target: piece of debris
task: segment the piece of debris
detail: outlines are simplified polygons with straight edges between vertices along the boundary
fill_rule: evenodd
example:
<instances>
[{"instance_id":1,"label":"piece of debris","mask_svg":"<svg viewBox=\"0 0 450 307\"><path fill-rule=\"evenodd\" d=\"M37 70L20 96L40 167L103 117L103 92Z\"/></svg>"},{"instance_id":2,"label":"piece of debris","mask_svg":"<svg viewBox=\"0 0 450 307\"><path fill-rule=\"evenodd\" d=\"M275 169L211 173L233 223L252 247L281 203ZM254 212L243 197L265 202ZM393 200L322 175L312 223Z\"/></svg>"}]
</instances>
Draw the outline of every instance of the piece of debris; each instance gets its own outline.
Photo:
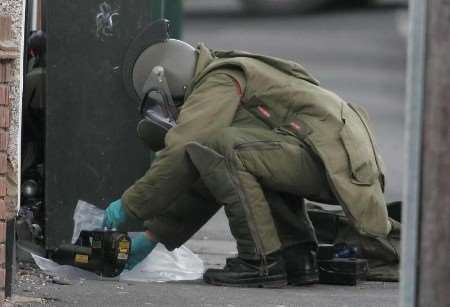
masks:
<instances>
[{"instance_id":1,"label":"piece of debris","mask_svg":"<svg viewBox=\"0 0 450 307\"><path fill-rule=\"evenodd\" d=\"M55 284L62 285L72 285L72 284L69 280L63 279L59 277L56 276L52 278L51 282Z\"/></svg>"}]
</instances>

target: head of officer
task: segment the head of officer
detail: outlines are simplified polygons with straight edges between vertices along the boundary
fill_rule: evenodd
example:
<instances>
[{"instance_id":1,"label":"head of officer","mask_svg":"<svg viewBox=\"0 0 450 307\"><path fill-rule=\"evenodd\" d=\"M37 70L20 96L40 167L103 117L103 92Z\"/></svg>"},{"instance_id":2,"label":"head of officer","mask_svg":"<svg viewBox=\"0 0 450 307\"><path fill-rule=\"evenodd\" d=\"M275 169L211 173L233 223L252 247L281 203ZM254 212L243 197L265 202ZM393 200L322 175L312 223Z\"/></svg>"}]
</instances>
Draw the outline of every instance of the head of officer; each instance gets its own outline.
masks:
<instances>
[{"instance_id":1,"label":"head of officer","mask_svg":"<svg viewBox=\"0 0 450 307\"><path fill-rule=\"evenodd\" d=\"M134 66L133 75L134 86L141 98L146 94L143 89L151 74L162 75L166 81L168 89L170 95L177 105L182 104L186 90L194 76L197 59L197 53L196 49L187 43L176 39L168 39L166 40L149 46L138 58ZM155 82L154 86L159 87L163 87L162 82Z\"/></svg>"}]
</instances>

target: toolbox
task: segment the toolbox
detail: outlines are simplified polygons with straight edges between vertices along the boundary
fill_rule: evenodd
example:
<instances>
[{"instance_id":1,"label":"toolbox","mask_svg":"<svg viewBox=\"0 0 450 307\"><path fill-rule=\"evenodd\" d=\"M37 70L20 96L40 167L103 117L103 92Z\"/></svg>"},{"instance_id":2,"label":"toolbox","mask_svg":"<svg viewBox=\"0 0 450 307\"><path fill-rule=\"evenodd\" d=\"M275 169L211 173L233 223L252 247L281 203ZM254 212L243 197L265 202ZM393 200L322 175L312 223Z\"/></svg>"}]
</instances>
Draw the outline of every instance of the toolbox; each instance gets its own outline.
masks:
<instances>
[{"instance_id":1,"label":"toolbox","mask_svg":"<svg viewBox=\"0 0 450 307\"><path fill-rule=\"evenodd\" d=\"M368 270L368 261L365 259L354 257L345 257L345 255L354 256L359 254L356 248L352 246L344 246L341 244L337 245L325 244L320 244L317 253L317 257L319 272L319 281L324 284L347 285L356 285L358 282L366 279Z\"/></svg>"},{"instance_id":2,"label":"toolbox","mask_svg":"<svg viewBox=\"0 0 450 307\"><path fill-rule=\"evenodd\" d=\"M319 279L320 283L328 284L345 285L356 285L358 282L366 279L368 270L368 263L366 259L348 258L335 258L328 260L318 260L319 272Z\"/></svg>"}]
</instances>

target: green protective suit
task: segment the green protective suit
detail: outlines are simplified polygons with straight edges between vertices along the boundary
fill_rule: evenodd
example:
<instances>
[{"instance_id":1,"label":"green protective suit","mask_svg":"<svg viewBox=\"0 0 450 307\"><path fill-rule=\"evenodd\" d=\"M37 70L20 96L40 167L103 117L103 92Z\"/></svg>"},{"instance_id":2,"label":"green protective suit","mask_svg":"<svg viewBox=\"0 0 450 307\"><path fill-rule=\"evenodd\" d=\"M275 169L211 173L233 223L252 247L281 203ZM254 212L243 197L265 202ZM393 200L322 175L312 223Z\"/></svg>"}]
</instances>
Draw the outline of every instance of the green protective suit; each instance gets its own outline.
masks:
<instances>
[{"instance_id":1,"label":"green protective suit","mask_svg":"<svg viewBox=\"0 0 450 307\"><path fill-rule=\"evenodd\" d=\"M166 146L146 174L124 193L122 200L127 212L145 221L143 225L170 249L186 241L223 203L229 217L231 230L237 241L239 252L264 256L281 248L281 246L315 239L301 199L296 212L288 207L286 199L276 200L292 194L317 201L341 204L352 226L360 233L383 240L391 230L383 195L384 177L380 159L376 152L365 112L358 107L348 104L335 94L323 89L298 63L241 52L213 52L200 44L195 78L188 91L175 128L171 129L166 136ZM289 238L289 229L295 222L289 223L289 213L292 218L296 213L303 226ZM275 207L278 202L284 206Z\"/></svg>"},{"instance_id":2,"label":"green protective suit","mask_svg":"<svg viewBox=\"0 0 450 307\"><path fill-rule=\"evenodd\" d=\"M42 144L44 143L43 136L45 129L44 114L46 91L46 69L42 67L36 67L26 74L24 85L25 83L22 111L22 120L23 124L22 139L22 173L34 164L42 162L44 158L44 150Z\"/></svg>"}]
</instances>

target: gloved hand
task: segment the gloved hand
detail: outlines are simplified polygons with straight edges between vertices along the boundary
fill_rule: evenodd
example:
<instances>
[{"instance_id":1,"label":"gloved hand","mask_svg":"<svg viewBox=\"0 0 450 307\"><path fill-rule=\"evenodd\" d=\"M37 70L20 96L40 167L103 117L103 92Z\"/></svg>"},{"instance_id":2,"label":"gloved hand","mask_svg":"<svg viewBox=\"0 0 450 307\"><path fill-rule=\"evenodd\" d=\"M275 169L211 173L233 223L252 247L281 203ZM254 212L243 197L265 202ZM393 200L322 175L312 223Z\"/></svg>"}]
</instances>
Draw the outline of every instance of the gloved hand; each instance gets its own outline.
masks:
<instances>
[{"instance_id":1,"label":"gloved hand","mask_svg":"<svg viewBox=\"0 0 450 307\"><path fill-rule=\"evenodd\" d=\"M150 254L157 244L158 242L151 240L145 233L141 233L132 239L131 244L131 248L128 260L126 267L127 270L131 270L134 267Z\"/></svg>"},{"instance_id":2,"label":"gloved hand","mask_svg":"<svg viewBox=\"0 0 450 307\"><path fill-rule=\"evenodd\" d=\"M127 222L128 218L128 217L124 209L120 198L110 204L105 211L105 215L103 223L103 227L105 227L109 229L113 229L113 228L117 229L121 226L122 226Z\"/></svg>"}]
</instances>

